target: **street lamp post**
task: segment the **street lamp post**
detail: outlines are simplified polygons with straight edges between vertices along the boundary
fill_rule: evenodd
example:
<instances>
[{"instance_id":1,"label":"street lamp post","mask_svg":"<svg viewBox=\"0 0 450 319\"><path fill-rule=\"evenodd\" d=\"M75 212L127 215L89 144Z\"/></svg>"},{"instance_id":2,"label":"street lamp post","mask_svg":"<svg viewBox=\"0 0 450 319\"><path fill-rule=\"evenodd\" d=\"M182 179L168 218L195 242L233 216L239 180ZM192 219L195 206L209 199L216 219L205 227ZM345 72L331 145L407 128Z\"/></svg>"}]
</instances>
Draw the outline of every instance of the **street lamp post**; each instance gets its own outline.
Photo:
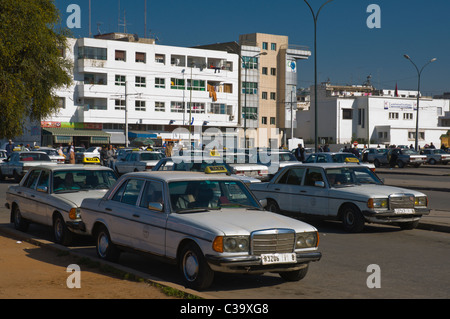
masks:
<instances>
[{"instance_id":1,"label":"street lamp post","mask_svg":"<svg viewBox=\"0 0 450 319\"><path fill-rule=\"evenodd\" d=\"M319 151L318 150L318 117L317 96L317 20L320 12L324 6L334 0L329 0L323 4L322 5L317 12L318 13L314 13L314 11L310 5L307 0L304 0L310 9L313 17L314 23L314 73L315 93L314 91L315 100L314 104L315 110L315 152Z\"/></svg>"},{"instance_id":2,"label":"street lamp post","mask_svg":"<svg viewBox=\"0 0 450 319\"><path fill-rule=\"evenodd\" d=\"M247 96L247 75L248 63L249 61L246 62L242 56L240 54L240 57L244 65L244 106L243 110L244 118L244 148L247 148L247 136L246 132L247 128L247 120L246 122L247 116L247 102L246 104ZM267 52L261 52L257 54L247 58L255 58L261 55L267 55Z\"/></svg>"},{"instance_id":3,"label":"street lamp post","mask_svg":"<svg viewBox=\"0 0 450 319\"><path fill-rule=\"evenodd\" d=\"M420 70L417 66L408 55L405 54L404 57L412 63L416 70L418 75L418 79L417 100L416 120L415 139L415 150L418 151L419 149L418 143L419 133L419 112L420 92L420 86L421 76L422 72L426 66L438 59L434 58L427 62Z\"/></svg>"}]
</instances>

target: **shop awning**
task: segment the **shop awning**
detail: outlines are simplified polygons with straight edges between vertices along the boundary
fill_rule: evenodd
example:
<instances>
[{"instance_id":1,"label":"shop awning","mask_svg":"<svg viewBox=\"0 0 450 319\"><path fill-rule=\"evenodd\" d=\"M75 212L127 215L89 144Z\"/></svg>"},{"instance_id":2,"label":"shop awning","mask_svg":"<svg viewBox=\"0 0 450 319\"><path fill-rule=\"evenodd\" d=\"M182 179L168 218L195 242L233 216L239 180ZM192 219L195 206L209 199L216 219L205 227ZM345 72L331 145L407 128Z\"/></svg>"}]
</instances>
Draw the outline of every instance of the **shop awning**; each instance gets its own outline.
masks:
<instances>
[{"instance_id":1,"label":"shop awning","mask_svg":"<svg viewBox=\"0 0 450 319\"><path fill-rule=\"evenodd\" d=\"M93 137L91 136L100 137L110 137L110 134L101 130L88 130L84 129L64 128L43 128L44 134L49 134L59 136L88 136Z\"/></svg>"},{"instance_id":2,"label":"shop awning","mask_svg":"<svg viewBox=\"0 0 450 319\"><path fill-rule=\"evenodd\" d=\"M128 133L128 137L131 138L157 138L159 134L147 132L133 131L129 131Z\"/></svg>"}]
</instances>

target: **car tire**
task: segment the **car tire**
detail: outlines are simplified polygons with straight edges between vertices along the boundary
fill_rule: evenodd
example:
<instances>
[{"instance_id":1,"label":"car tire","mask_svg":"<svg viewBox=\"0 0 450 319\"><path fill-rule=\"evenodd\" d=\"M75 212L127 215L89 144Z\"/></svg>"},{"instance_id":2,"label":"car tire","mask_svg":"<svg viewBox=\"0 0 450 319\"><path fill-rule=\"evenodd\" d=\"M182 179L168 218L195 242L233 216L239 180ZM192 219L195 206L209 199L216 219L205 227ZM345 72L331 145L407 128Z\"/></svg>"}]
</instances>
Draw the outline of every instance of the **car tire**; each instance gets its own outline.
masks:
<instances>
[{"instance_id":1,"label":"car tire","mask_svg":"<svg viewBox=\"0 0 450 319\"><path fill-rule=\"evenodd\" d=\"M419 220L416 221L400 223L398 224L401 229L404 230L411 230L417 228L419 224Z\"/></svg>"},{"instance_id":2,"label":"car tire","mask_svg":"<svg viewBox=\"0 0 450 319\"><path fill-rule=\"evenodd\" d=\"M281 272L279 273L280 277L286 281L290 281L291 282L295 281L299 281L303 279L306 275L308 271L309 265L309 263L306 267L298 270L292 271Z\"/></svg>"},{"instance_id":3,"label":"car tire","mask_svg":"<svg viewBox=\"0 0 450 319\"><path fill-rule=\"evenodd\" d=\"M399 168L404 168L405 164L403 161L399 160L397 160L397 163L395 164L397 164Z\"/></svg>"},{"instance_id":4,"label":"car tire","mask_svg":"<svg viewBox=\"0 0 450 319\"><path fill-rule=\"evenodd\" d=\"M12 219L15 229L21 231L25 232L28 230L29 226L29 222L25 219L22 216L20 210L18 206L16 206L13 208L12 215Z\"/></svg>"},{"instance_id":5,"label":"car tire","mask_svg":"<svg viewBox=\"0 0 450 319\"><path fill-rule=\"evenodd\" d=\"M269 200L267 204L266 209L267 211L279 214L281 212L279 207L276 201L274 200Z\"/></svg>"},{"instance_id":6,"label":"car tire","mask_svg":"<svg viewBox=\"0 0 450 319\"><path fill-rule=\"evenodd\" d=\"M358 208L353 205L346 205L342 207L341 216L341 221L342 219L344 229L348 232L355 233L361 232L364 228L365 220L361 212Z\"/></svg>"},{"instance_id":7,"label":"car tire","mask_svg":"<svg viewBox=\"0 0 450 319\"><path fill-rule=\"evenodd\" d=\"M112 241L109 233L106 227L102 226L96 232L96 252L98 256L102 259L114 262L118 260L120 255L120 251L119 250Z\"/></svg>"},{"instance_id":8,"label":"car tire","mask_svg":"<svg viewBox=\"0 0 450 319\"><path fill-rule=\"evenodd\" d=\"M53 221L53 233L55 242L62 245L67 246L71 244L73 239L73 233L68 229L63 218L59 213L54 216Z\"/></svg>"},{"instance_id":9,"label":"car tire","mask_svg":"<svg viewBox=\"0 0 450 319\"><path fill-rule=\"evenodd\" d=\"M432 165L436 165L436 160L432 158L432 159L429 160L429 164Z\"/></svg>"},{"instance_id":10,"label":"car tire","mask_svg":"<svg viewBox=\"0 0 450 319\"><path fill-rule=\"evenodd\" d=\"M214 272L209 266L201 250L197 245L193 243L189 243L182 249L180 257L180 263L181 273L185 282L187 288L191 288L197 290L202 290L207 288L211 285L214 278Z\"/></svg>"}]
</instances>

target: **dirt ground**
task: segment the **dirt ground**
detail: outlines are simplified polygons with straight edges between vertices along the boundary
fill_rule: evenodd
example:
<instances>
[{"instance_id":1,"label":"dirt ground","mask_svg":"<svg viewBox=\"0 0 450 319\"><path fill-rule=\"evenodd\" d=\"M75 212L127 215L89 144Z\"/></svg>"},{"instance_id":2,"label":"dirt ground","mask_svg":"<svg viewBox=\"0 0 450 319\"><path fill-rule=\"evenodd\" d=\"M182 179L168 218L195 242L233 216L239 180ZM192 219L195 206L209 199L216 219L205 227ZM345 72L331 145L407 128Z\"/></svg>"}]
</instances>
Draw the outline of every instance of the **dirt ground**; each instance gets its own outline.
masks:
<instances>
[{"instance_id":1,"label":"dirt ground","mask_svg":"<svg viewBox=\"0 0 450 319\"><path fill-rule=\"evenodd\" d=\"M143 282L138 282L121 279L100 271L94 267L80 265L79 281L74 278L74 272L67 272L67 266L78 263L76 257L68 255L63 256L55 251L34 245L27 242L0 236L0 299L111 299L172 299L176 297L169 297L158 288ZM67 281L70 276L69 284L73 285L79 282L80 288L68 288Z\"/></svg>"}]
</instances>

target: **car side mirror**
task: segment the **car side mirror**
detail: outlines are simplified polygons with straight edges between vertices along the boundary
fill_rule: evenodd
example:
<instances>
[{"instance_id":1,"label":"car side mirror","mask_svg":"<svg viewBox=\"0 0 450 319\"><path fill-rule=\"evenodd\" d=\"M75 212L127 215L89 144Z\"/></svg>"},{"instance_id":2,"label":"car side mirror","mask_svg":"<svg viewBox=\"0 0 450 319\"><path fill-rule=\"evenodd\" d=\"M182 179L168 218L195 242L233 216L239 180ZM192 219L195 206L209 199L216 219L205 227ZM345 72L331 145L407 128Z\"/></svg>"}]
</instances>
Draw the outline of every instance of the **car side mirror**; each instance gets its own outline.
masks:
<instances>
[{"instance_id":1,"label":"car side mirror","mask_svg":"<svg viewBox=\"0 0 450 319\"><path fill-rule=\"evenodd\" d=\"M44 186L38 186L36 190L39 192L46 193L48 192L48 187Z\"/></svg>"},{"instance_id":2,"label":"car side mirror","mask_svg":"<svg viewBox=\"0 0 450 319\"><path fill-rule=\"evenodd\" d=\"M324 188L325 186L325 185L324 181L315 181L314 185L315 187L319 187Z\"/></svg>"},{"instance_id":3,"label":"car side mirror","mask_svg":"<svg viewBox=\"0 0 450 319\"><path fill-rule=\"evenodd\" d=\"M267 205L267 199L260 199L259 202L260 204L264 209Z\"/></svg>"},{"instance_id":4,"label":"car side mirror","mask_svg":"<svg viewBox=\"0 0 450 319\"><path fill-rule=\"evenodd\" d=\"M160 212L164 211L163 210L163 204L158 202L152 202L148 204L148 209L150 210L154 210Z\"/></svg>"}]
</instances>

